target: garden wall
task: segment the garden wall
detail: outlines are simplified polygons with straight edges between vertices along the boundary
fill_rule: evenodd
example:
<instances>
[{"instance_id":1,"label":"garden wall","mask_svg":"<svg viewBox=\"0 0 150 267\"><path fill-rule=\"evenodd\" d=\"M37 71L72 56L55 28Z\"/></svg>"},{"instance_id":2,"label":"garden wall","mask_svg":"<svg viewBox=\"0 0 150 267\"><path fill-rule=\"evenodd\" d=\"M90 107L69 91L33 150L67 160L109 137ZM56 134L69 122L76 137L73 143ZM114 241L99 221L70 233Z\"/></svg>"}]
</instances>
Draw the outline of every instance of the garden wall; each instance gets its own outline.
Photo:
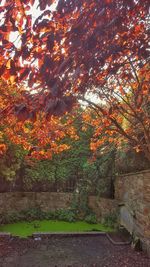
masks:
<instances>
[{"instance_id":1,"label":"garden wall","mask_svg":"<svg viewBox=\"0 0 150 267\"><path fill-rule=\"evenodd\" d=\"M141 239L143 244L143 247L147 249L147 250L150 255L150 170L135 173L131 173L127 175L122 175L116 178L115 185L115 199L103 198L99 198L95 196L89 196L89 207L96 213L98 220L103 220L107 216L115 212L120 208L120 222L128 231ZM70 207L72 201L73 195L72 193L54 192L8 192L6 193L0 193L0 213L5 213L5 214L32 208L39 206L43 211L55 210L63 208L65 209Z\"/></svg>"},{"instance_id":2,"label":"garden wall","mask_svg":"<svg viewBox=\"0 0 150 267\"><path fill-rule=\"evenodd\" d=\"M118 210L118 202L116 200L107 198L99 198L94 196L90 196L89 199L89 206L94 212L99 221L103 222L103 221L107 216L111 216L112 214L116 214Z\"/></svg>"},{"instance_id":3,"label":"garden wall","mask_svg":"<svg viewBox=\"0 0 150 267\"><path fill-rule=\"evenodd\" d=\"M117 200L120 207L120 223L131 233L138 237L142 242L144 247L150 255L150 170L135 173L131 173L127 175L122 175L116 178L115 185L115 199Z\"/></svg>"},{"instance_id":4,"label":"garden wall","mask_svg":"<svg viewBox=\"0 0 150 267\"><path fill-rule=\"evenodd\" d=\"M63 193L43 192L9 192L7 193L0 193L0 213L4 213L3 212L7 213L19 211L37 207L41 208L41 210L46 211L50 210L55 211L53 210L64 208L68 208L70 205L72 197L72 193Z\"/></svg>"},{"instance_id":5,"label":"garden wall","mask_svg":"<svg viewBox=\"0 0 150 267\"><path fill-rule=\"evenodd\" d=\"M22 210L31 209L29 208L39 207L42 211L47 211L51 210L52 211L63 208L66 209L70 207L72 201L73 195L72 193L39 192L9 192L5 193L0 193L0 213L5 213L5 214L14 212L18 212ZM98 198L94 196L89 196L89 206L96 214L98 219L101 220L108 215L116 210L117 206L117 204L115 200L113 200L105 198Z\"/></svg>"}]
</instances>

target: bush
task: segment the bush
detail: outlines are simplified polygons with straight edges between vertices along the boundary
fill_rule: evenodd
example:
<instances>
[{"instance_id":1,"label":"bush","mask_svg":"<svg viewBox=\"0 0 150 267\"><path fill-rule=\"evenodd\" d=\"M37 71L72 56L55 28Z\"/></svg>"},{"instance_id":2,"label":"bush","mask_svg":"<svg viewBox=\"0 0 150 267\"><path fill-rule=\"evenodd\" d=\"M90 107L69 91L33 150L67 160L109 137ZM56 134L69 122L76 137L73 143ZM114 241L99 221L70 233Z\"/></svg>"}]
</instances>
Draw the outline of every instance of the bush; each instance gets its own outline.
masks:
<instances>
[{"instance_id":1,"label":"bush","mask_svg":"<svg viewBox=\"0 0 150 267\"><path fill-rule=\"evenodd\" d=\"M88 214L85 218L85 221L88 223L92 224L96 224L97 222L96 215L93 213Z\"/></svg>"},{"instance_id":2,"label":"bush","mask_svg":"<svg viewBox=\"0 0 150 267\"><path fill-rule=\"evenodd\" d=\"M38 208L26 209L28 210L23 210L19 213L3 214L5 213L0 214L0 224L6 224L13 223L21 221L26 221L31 222L35 220L59 220L69 222L75 222L78 218L79 220L78 215L76 211L72 209L62 209L55 211L51 211L45 212L41 210L41 209L37 207ZM86 214L82 219L86 221L88 223L94 224L97 222L95 214L89 210Z\"/></svg>"},{"instance_id":3,"label":"bush","mask_svg":"<svg viewBox=\"0 0 150 267\"><path fill-rule=\"evenodd\" d=\"M0 224L4 224L13 223L23 220L25 218L21 215L23 214L16 213L6 214L2 213L1 215L0 213Z\"/></svg>"},{"instance_id":4,"label":"bush","mask_svg":"<svg viewBox=\"0 0 150 267\"><path fill-rule=\"evenodd\" d=\"M30 209L24 210L19 213L3 214L5 213L0 214L0 224L4 224L13 223L25 220L30 222L36 220L56 220L60 220L65 221L72 222L76 221L76 216L74 211L69 209L67 210L63 209L55 211L51 211L45 212L40 209L41 208L34 208Z\"/></svg>"},{"instance_id":5,"label":"bush","mask_svg":"<svg viewBox=\"0 0 150 267\"><path fill-rule=\"evenodd\" d=\"M45 212L45 219L47 220L51 220L56 219L56 216L55 211L47 211L49 212Z\"/></svg>"},{"instance_id":6,"label":"bush","mask_svg":"<svg viewBox=\"0 0 150 267\"><path fill-rule=\"evenodd\" d=\"M76 221L76 215L74 211L73 210L69 210L61 209L62 210L57 210L56 212L55 219L65 221L72 222Z\"/></svg>"},{"instance_id":7,"label":"bush","mask_svg":"<svg viewBox=\"0 0 150 267\"><path fill-rule=\"evenodd\" d=\"M45 219L45 214L46 216L45 212L41 211L41 209L37 208L31 208L33 209L28 209L23 211L22 210L20 214L21 214L23 220L31 221L36 220L40 220Z\"/></svg>"}]
</instances>

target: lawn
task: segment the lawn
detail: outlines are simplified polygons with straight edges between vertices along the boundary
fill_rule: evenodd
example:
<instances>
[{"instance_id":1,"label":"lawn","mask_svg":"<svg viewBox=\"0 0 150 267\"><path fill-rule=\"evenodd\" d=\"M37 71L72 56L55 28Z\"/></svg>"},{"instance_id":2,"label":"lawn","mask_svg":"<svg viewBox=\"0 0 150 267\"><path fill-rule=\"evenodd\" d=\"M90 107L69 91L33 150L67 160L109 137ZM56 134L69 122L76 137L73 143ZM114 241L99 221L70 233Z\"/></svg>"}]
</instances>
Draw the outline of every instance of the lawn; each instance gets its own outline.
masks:
<instances>
[{"instance_id":1,"label":"lawn","mask_svg":"<svg viewBox=\"0 0 150 267\"><path fill-rule=\"evenodd\" d=\"M107 227L99 223L97 224L90 224L82 221L74 222L70 222L72 223L62 221L46 220L41 221L35 220L37 221L28 222L24 222L26 221L10 224L8 224L0 226L0 232L8 232L12 234L12 235L16 235L22 237L27 237L31 235L35 232L83 232L96 231L109 232L114 230L110 227Z\"/></svg>"}]
</instances>

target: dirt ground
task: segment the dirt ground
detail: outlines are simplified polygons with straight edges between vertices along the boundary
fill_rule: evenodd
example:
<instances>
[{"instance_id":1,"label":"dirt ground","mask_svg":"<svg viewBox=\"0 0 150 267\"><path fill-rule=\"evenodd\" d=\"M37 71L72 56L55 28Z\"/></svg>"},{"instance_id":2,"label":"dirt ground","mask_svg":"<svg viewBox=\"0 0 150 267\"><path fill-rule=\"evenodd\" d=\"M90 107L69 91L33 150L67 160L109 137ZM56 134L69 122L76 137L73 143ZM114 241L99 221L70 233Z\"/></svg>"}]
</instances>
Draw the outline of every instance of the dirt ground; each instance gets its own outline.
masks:
<instances>
[{"instance_id":1,"label":"dirt ground","mask_svg":"<svg viewBox=\"0 0 150 267\"><path fill-rule=\"evenodd\" d=\"M0 241L0 267L150 267L150 259L142 252L137 252L132 249L130 245L114 245L108 240L106 236L91 236L89 237L53 237L49 239L40 241L36 241L32 239L13 239L6 241Z\"/></svg>"}]
</instances>

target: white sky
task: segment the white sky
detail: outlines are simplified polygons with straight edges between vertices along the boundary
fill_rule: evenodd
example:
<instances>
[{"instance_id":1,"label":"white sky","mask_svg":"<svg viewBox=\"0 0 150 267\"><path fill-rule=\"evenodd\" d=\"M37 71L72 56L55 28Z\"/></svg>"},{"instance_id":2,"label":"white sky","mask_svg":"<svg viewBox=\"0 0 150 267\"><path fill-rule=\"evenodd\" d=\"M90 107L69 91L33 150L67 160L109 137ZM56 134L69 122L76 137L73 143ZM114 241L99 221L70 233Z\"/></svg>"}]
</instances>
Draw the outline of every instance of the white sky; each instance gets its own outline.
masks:
<instances>
[{"instance_id":1,"label":"white sky","mask_svg":"<svg viewBox=\"0 0 150 267\"><path fill-rule=\"evenodd\" d=\"M34 4L31 8L29 12L27 12L27 14L31 14L32 16L32 25L38 17L43 13L38 6L39 4L39 0L35 0ZM14 44L16 47L20 47L21 44L20 39L18 33L19 32L12 32L9 37L9 40L14 43ZM53 4L48 8L49 10L54 11L56 8L58 1L59 0L55 0ZM6 0L2 0L2 3L0 5L1 6L5 4Z\"/></svg>"}]
</instances>

